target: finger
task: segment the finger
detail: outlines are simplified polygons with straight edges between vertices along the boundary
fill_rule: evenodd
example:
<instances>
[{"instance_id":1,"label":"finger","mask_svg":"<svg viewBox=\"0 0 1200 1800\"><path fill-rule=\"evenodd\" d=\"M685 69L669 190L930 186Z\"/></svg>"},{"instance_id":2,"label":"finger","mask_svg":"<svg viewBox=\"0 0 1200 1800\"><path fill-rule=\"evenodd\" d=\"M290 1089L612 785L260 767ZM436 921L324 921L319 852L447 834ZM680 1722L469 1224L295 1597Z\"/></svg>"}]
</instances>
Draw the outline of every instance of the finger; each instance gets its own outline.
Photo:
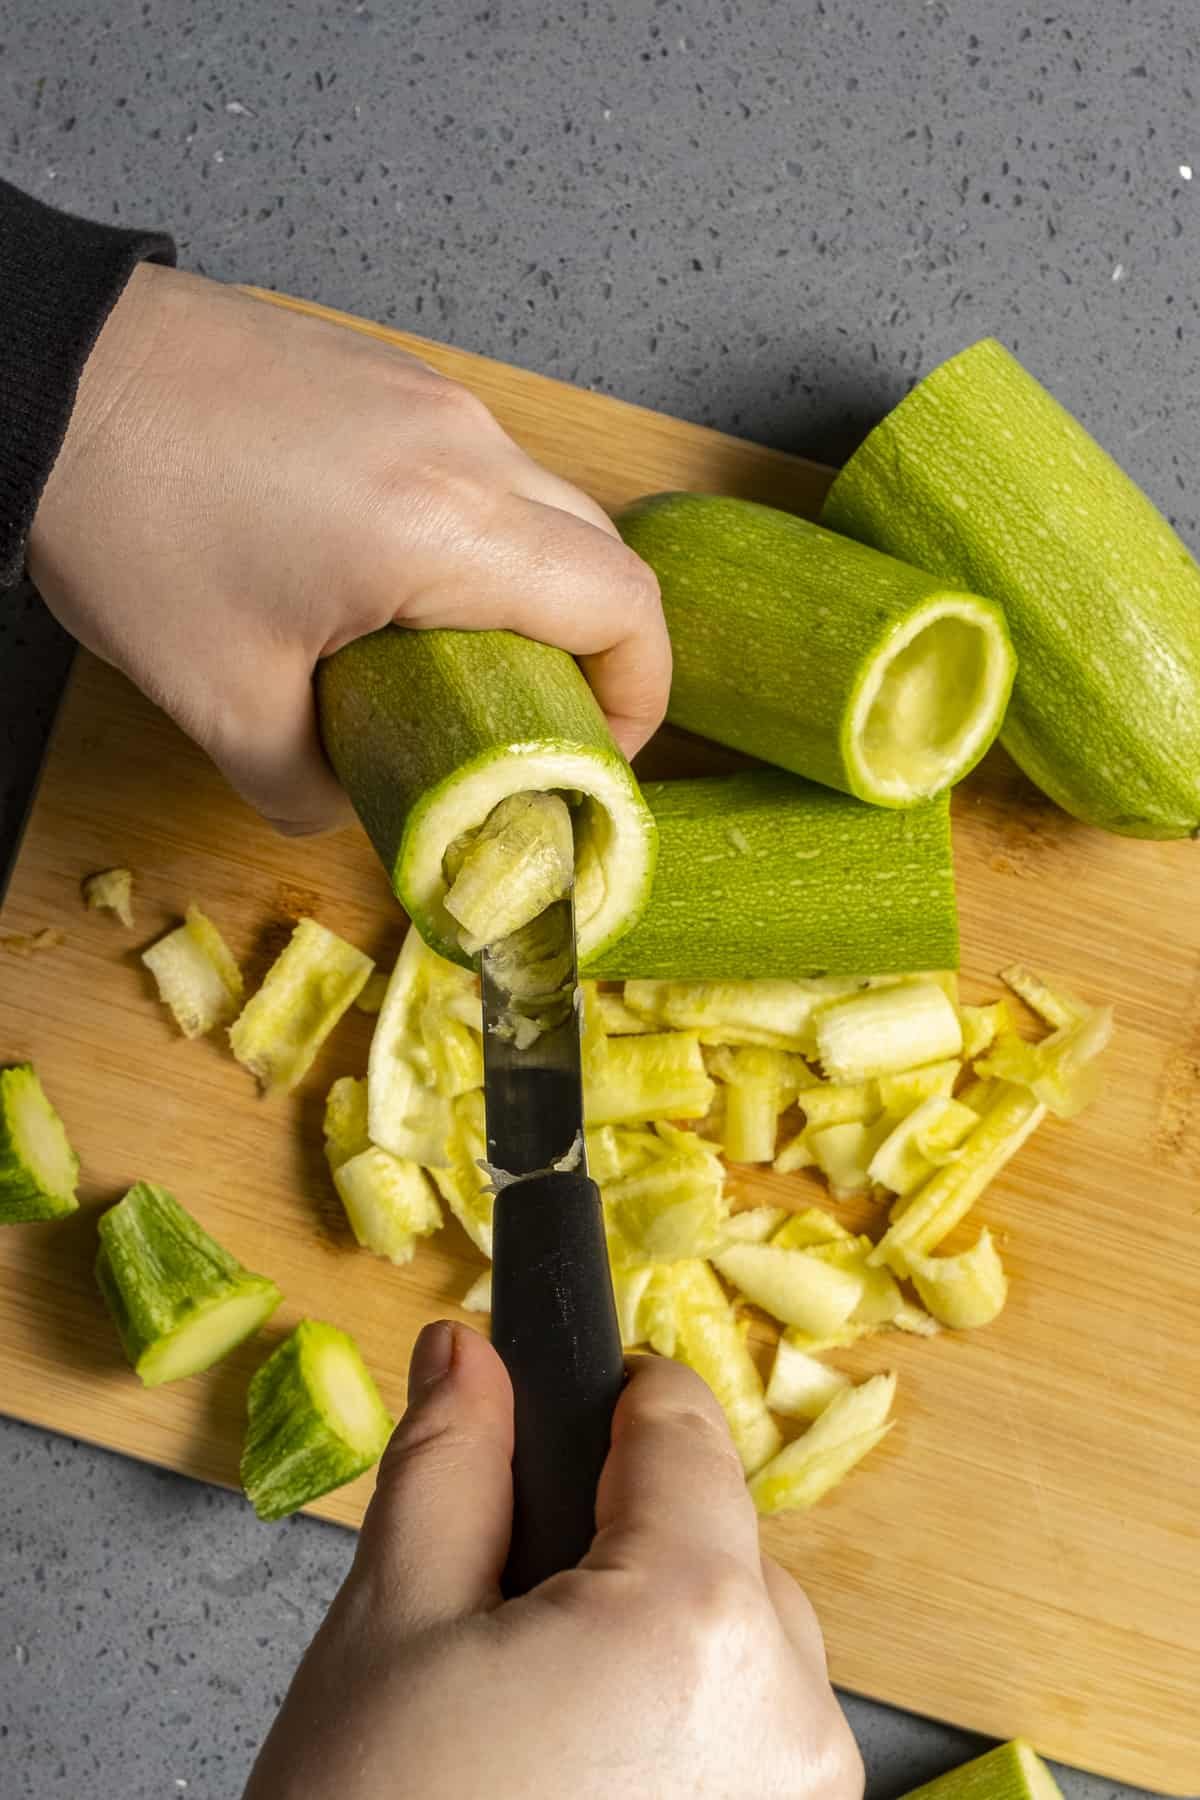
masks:
<instances>
[{"instance_id":1,"label":"finger","mask_svg":"<svg viewBox=\"0 0 1200 1800\"><path fill-rule=\"evenodd\" d=\"M265 691L261 686L240 696L227 696L227 716L209 731L202 722L179 721L202 743L232 785L275 829L288 836L309 835L346 826L354 816L350 804L327 759L320 740L311 675L302 659L297 659L295 668Z\"/></svg>"},{"instance_id":2,"label":"finger","mask_svg":"<svg viewBox=\"0 0 1200 1800\"><path fill-rule=\"evenodd\" d=\"M443 1322L426 1327L416 1343L410 1374L408 1407L384 1455L356 1557L355 1576L373 1586L377 1603L409 1630L462 1617L500 1604L499 1582L511 1535L513 1418L512 1386L500 1358L485 1339L466 1327Z\"/></svg>"},{"instance_id":3,"label":"finger","mask_svg":"<svg viewBox=\"0 0 1200 1800\"><path fill-rule=\"evenodd\" d=\"M796 1580L773 1559L763 1556L762 1561L763 1579L780 1624L793 1647L805 1660L812 1663L824 1674L826 1666L824 1642L817 1616L807 1596Z\"/></svg>"},{"instance_id":4,"label":"finger","mask_svg":"<svg viewBox=\"0 0 1200 1800\"><path fill-rule=\"evenodd\" d=\"M655 576L603 520L603 528L557 507L511 494L469 530L459 521L457 531L435 509L415 545L411 534L403 546L405 601L395 615L397 622L415 627L502 628L563 649L578 658L621 748L630 755L640 748L664 716L670 683L671 654Z\"/></svg>"},{"instance_id":5,"label":"finger","mask_svg":"<svg viewBox=\"0 0 1200 1800\"><path fill-rule=\"evenodd\" d=\"M611 1445L597 1494L597 1537L583 1564L585 1568L639 1567L657 1569L711 1558L715 1546L760 1580L761 1566L756 1515L723 1414L705 1382L682 1365L654 1357L629 1358L629 1377L614 1415Z\"/></svg>"}]
</instances>

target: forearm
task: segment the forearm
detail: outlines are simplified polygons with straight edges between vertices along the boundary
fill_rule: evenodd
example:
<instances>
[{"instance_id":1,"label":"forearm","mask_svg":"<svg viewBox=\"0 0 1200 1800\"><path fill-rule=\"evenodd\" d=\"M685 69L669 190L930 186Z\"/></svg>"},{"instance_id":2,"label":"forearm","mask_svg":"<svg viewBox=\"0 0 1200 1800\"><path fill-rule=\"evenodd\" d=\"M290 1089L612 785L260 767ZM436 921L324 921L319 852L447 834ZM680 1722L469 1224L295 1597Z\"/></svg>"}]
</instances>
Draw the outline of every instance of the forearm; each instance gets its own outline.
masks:
<instances>
[{"instance_id":1,"label":"forearm","mask_svg":"<svg viewBox=\"0 0 1200 1800\"><path fill-rule=\"evenodd\" d=\"M29 527L67 429L81 373L102 326L136 265L144 259L173 263L174 243L162 232L117 229L58 212L0 179L0 589L15 583L21 573Z\"/></svg>"}]
</instances>

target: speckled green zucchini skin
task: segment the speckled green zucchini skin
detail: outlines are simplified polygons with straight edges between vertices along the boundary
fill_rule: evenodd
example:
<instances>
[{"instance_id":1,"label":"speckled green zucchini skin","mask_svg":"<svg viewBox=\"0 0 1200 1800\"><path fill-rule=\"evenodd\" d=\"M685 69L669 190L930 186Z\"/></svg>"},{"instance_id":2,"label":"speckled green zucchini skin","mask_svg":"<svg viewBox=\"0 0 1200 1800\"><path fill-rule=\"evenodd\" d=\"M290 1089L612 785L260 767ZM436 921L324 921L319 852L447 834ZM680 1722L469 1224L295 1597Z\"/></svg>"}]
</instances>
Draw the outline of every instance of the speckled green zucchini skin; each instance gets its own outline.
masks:
<instances>
[{"instance_id":1,"label":"speckled green zucchini skin","mask_svg":"<svg viewBox=\"0 0 1200 1800\"><path fill-rule=\"evenodd\" d=\"M662 979L781 977L895 972L958 967L959 949L947 796L903 811L880 809L778 770L754 770L730 776L645 783L643 789L659 829L659 865L651 902L639 925L592 968L599 976Z\"/></svg>"},{"instance_id":2,"label":"speckled green zucchini skin","mask_svg":"<svg viewBox=\"0 0 1200 1800\"><path fill-rule=\"evenodd\" d=\"M748 500L669 492L638 501L616 519L623 538L656 571L672 643L674 663L668 717L674 724L836 789L885 805L911 805L961 778L982 756L998 731L1012 675L1007 630L995 604L808 521ZM986 719L953 767L923 791L891 796L872 780L856 752L855 706L872 672L891 654L896 639L939 606L953 607L994 634L996 655L1003 665Z\"/></svg>"},{"instance_id":3,"label":"speckled green zucchini skin","mask_svg":"<svg viewBox=\"0 0 1200 1800\"><path fill-rule=\"evenodd\" d=\"M1179 838L1200 831L1200 569L1165 520L1111 458L997 341L982 340L934 370L871 433L834 482L821 516L832 528L991 596L1005 608L1020 664L1001 740L1030 778L1072 816L1114 832L1146 838Z\"/></svg>"},{"instance_id":4,"label":"speckled green zucchini skin","mask_svg":"<svg viewBox=\"0 0 1200 1800\"><path fill-rule=\"evenodd\" d=\"M395 892L428 944L449 960L468 964L454 924L441 902L445 887L440 860L452 836L479 825L502 796L525 789L561 789L581 792L608 813L601 851L605 880L594 909L585 906L588 885L581 870L577 906L577 932L581 962L607 948L635 921L647 899L654 863L654 829L633 777L579 668L570 655L508 632L417 631L391 626L349 644L319 665L317 684L322 736L331 760L389 874Z\"/></svg>"}]
</instances>

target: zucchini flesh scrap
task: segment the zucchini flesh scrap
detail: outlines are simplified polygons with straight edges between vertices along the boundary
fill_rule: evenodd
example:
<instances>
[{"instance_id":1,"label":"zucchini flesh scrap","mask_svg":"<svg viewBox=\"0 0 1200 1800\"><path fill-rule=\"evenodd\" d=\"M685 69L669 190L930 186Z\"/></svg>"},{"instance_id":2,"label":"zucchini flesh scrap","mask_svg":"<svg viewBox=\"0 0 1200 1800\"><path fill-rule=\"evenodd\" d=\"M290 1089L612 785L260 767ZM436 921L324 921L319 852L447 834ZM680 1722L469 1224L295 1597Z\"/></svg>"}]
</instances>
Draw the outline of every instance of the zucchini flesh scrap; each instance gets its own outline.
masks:
<instances>
[{"instance_id":1,"label":"zucchini flesh scrap","mask_svg":"<svg viewBox=\"0 0 1200 1800\"><path fill-rule=\"evenodd\" d=\"M586 1129L585 1136L588 1169L593 1180L601 1186L631 1173L658 1155L662 1141L650 1127L605 1125Z\"/></svg>"},{"instance_id":2,"label":"zucchini flesh scrap","mask_svg":"<svg viewBox=\"0 0 1200 1800\"><path fill-rule=\"evenodd\" d=\"M835 1198L840 1199L864 1191L870 1184L869 1168L887 1126L883 1122L869 1125L859 1122L849 1122L808 1131L806 1136L814 1161L825 1175Z\"/></svg>"},{"instance_id":3,"label":"zucchini flesh scrap","mask_svg":"<svg viewBox=\"0 0 1200 1800\"><path fill-rule=\"evenodd\" d=\"M247 1428L241 1461L241 1483L259 1518L270 1521L285 1517L371 1468L385 1449L393 1425L353 1339L333 1326L305 1318L256 1372L249 1387Z\"/></svg>"},{"instance_id":4,"label":"zucchini flesh scrap","mask_svg":"<svg viewBox=\"0 0 1200 1800\"><path fill-rule=\"evenodd\" d=\"M446 1012L443 999L437 995L427 998L421 1010L420 1025L422 1043L437 1093L445 1100L483 1085L484 1073L481 1033Z\"/></svg>"},{"instance_id":5,"label":"zucchini flesh scrap","mask_svg":"<svg viewBox=\"0 0 1200 1800\"><path fill-rule=\"evenodd\" d=\"M818 1056L828 1077L838 1082L855 1082L957 1056L962 1049L962 1031L955 1008L943 990L932 982L917 982L864 993L828 1006L819 1014L816 1024Z\"/></svg>"},{"instance_id":6,"label":"zucchini flesh scrap","mask_svg":"<svg viewBox=\"0 0 1200 1800\"><path fill-rule=\"evenodd\" d=\"M729 1212L724 1196L725 1177L720 1158L692 1134L679 1132L676 1138L689 1140L692 1149L681 1144L669 1148L636 1170L601 1187L607 1215L622 1249L622 1260L643 1264L676 1261L708 1255L725 1241Z\"/></svg>"},{"instance_id":7,"label":"zucchini flesh scrap","mask_svg":"<svg viewBox=\"0 0 1200 1800\"><path fill-rule=\"evenodd\" d=\"M342 1164L364 1152L370 1147L367 1123L367 1097L365 1080L343 1076L334 1083L327 1096L324 1117L324 1131L326 1156L332 1170L336 1171Z\"/></svg>"},{"instance_id":8,"label":"zucchini flesh scrap","mask_svg":"<svg viewBox=\"0 0 1200 1800\"><path fill-rule=\"evenodd\" d=\"M840 1391L850 1385L849 1377L796 1347L785 1337L780 1338L766 1391L766 1401L770 1410L786 1417L813 1420L827 1407Z\"/></svg>"},{"instance_id":9,"label":"zucchini flesh scrap","mask_svg":"<svg viewBox=\"0 0 1200 1800\"><path fill-rule=\"evenodd\" d=\"M775 1245L746 1244L725 1248L711 1259L718 1272L746 1298L782 1322L820 1335L835 1330L851 1317L862 1294L863 1280L857 1273L835 1267L804 1252L779 1248Z\"/></svg>"},{"instance_id":10,"label":"zucchini flesh scrap","mask_svg":"<svg viewBox=\"0 0 1200 1800\"><path fill-rule=\"evenodd\" d=\"M458 1304L462 1310L477 1313L490 1314L492 1307L492 1272L490 1268L481 1271L468 1288Z\"/></svg>"},{"instance_id":11,"label":"zucchini flesh scrap","mask_svg":"<svg viewBox=\"0 0 1200 1800\"><path fill-rule=\"evenodd\" d=\"M962 1069L962 1062L956 1057L917 1068L880 1076L878 1083L880 1101L883 1111L893 1118L904 1117L924 1100L934 1096L951 1096Z\"/></svg>"},{"instance_id":12,"label":"zucchini flesh scrap","mask_svg":"<svg viewBox=\"0 0 1200 1800\"><path fill-rule=\"evenodd\" d=\"M599 992L596 996L597 1020L604 1036L636 1035L654 1032L658 1028L655 1021L633 1010L621 996L607 992ZM586 988L594 984L584 984Z\"/></svg>"},{"instance_id":13,"label":"zucchini flesh scrap","mask_svg":"<svg viewBox=\"0 0 1200 1800\"><path fill-rule=\"evenodd\" d=\"M481 1166L487 1152L483 1093L476 1091L458 1096L451 1109L451 1123L436 1164L427 1165L427 1170L441 1197L478 1249L490 1259L492 1255L494 1192Z\"/></svg>"},{"instance_id":14,"label":"zucchini flesh scrap","mask_svg":"<svg viewBox=\"0 0 1200 1800\"><path fill-rule=\"evenodd\" d=\"M959 955L947 798L899 813L868 805L775 770L752 770L737 775L646 783L642 789L658 828L659 860L653 891L643 918L621 942L589 965L588 973L599 977L684 980L858 976L864 968L891 974L957 966ZM641 1010L627 988L627 1002Z\"/></svg>"},{"instance_id":15,"label":"zucchini flesh scrap","mask_svg":"<svg viewBox=\"0 0 1200 1800\"><path fill-rule=\"evenodd\" d=\"M60 1218L77 1210L76 1188L80 1162L71 1147L62 1121L47 1097L32 1065L26 1063L0 1069L0 1223L17 1223Z\"/></svg>"},{"instance_id":16,"label":"zucchini flesh scrap","mask_svg":"<svg viewBox=\"0 0 1200 1800\"><path fill-rule=\"evenodd\" d=\"M426 1176L416 1163L395 1157L375 1145L370 1147L335 1167L332 1176L358 1244L400 1266L412 1260L418 1238L430 1235L442 1225L442 1214Z\"/></svg>"},{"instance_id":17,"label":"zucchini flesh scrap","mask_svg":"<svg viewBox=\"0 0 1200 1800\"><path fill-rule=\"evenodd\" d=\"M721 1047L708 1061L708 1068L726 1084L722 1137L725 1153L730 1161L741 1163L767 1163L774 1157L778 1116L793 1101L800 1085L806 1085L811 1075L800 1059L782 1051L759 1046Z\"/></svg>"},{"instance_id":18,"label":"zucchini flesh scrap","mask_svg":"<svg viewBox=\"0 0 1200 1800\"><path fill-rule=\"evenodd\" d=\"M475 977L429 951L416 930L409 929L394 968L371 1041L368 1065L368 1123L370 1140L393 1153L431 1167L445 1165L445 1148L452 1124L450 1102L436 1091L435 1073L421 1028L425 1004L436 995L441 1013L482 1029L482 1014Z\"/></svg>"},{"instance_id":19,"label":"zucchini flesh scrap","mask_svg":"<svg viewBox=\"0 0 1200 1800\"><path fill-rule=\"evenodd\" d=\"M854 975L807 980L761 978L727 981L628 980L624 986L624 1001L632 1011L661 1026L698 1032L701 1042L717 1044L755 1044L801 1054L814 1048L810 1022L816 1009L827 1001L857 991L869 982Z\"/></svg>"},{"instance_id":20,"label":"zucchini flesh scrap","mask_svg":"<svg viewBox=\"0 0 1200 1800\"><path fill-rule=\"evenodd\" d=\"M746 500L667 493L638 502L617 519L622 535L656 572L675 651L668 717L675 724L881 806L906 806L960 779L984 753L1000 727L1015 665L1002 613L995 604L798 518Z\"/></svg>"},{"instance_id":21,"label":"zucchini flesh scrap","mask_svg":"<svg viewBox=\"0 0 1200 1800\"><path fill-rule=\"evenodd\" d=\"M725 1222L723 1228L723 1244L760 1243L774 1239L788 1215L786 1209L767 1205L755 1205L731 1215Z\"/></svg>"},{"instance_id":22,"label":"zucchini flesh scrap","mask_svg":"<svg viewBox=\"0 0 1200 1800\"><path fill-rule=\"evenodd\" d=\"M130 930L134 925L132 902L133 875L128 868L113 868L96 873L85 879L82 885L83 895L89 910L109 910L115 913L122 925Z\"/></svg>"},{"instance_id":23,"label":"zucchini flesh scrap","mask_svg":"<svg viewBox=\"0 0 1200 1800\"><path fill-rule=\"evenodd\" d=\"M138 1181L99 1221L100 1246L95 1269L98 1284L116 1325L126 1356L145 1386L154 1387L207 1369L261 1327L283 1298L273 1282L247 1270L207 1233L164 1188Z\"/></svg>"},{"instance_id":24,"label":"zucchini flesh scrap","mask_svg":"<svg viewBox=\"0 0 1200 1800\"><path fill-rule=\"evenodd\" d=\"M895 1391L895 1375L878 1375L835 1396L807 1432L787 1446L751 1479L750 1492L760 1514L807 1509L832 1489L891 1429L887 1422Z\"/></svg>"},{"instance_id":25,"label":"zucchini flesh scrap","mask_svg":"<svg viewBox=\"0 0 1200 1800\"><path fill-rule=\"evenodd\" d=\"M853 1236L840 1221L820 1207L812 1206L789 1217L770 1240L778 1247L792 1249L807 1249L815 1245L839 1242L853 1242Z\"/></svg>"},{"instance_id":26,"label":"zucchini flesh scrap","mask_svg":"<svg viewBox=\"0 0 1200 1800\"><path fill-rule=\"evenodd\" d=\"M1083 1002L1052 986L1024 965L1015 964L1000 972L1000 978L1043 1022L1053 1029L1058 1029L1072 1024L1091 1010Z\"/></svg>"},{"instance_id":27,"label":"zucchini flesh scrap","mask_svg":"<svg viewBox=\"0 0 1200 1800\"><path fill-rule=\"evenodd\" d=\"M734 1310L707 1262L689 1259L658 1270L643 1302L648 1307L646 1335L653 1348L689 1365L708 1383L725 1414L746 1473L751 1474L777 1453L782 1437L766 1407L762 1381L738 1325Z\"/></svg>"},{"instance_id":28,"label":"zucchini flesh scrap","mask_svg":"<svg viewBox=\"0 0 1200 1800\"><path fill-rule=\"evenodd\" d=\"M1096 1098L1103 1080L1098 1060L1111 1039L1113 1024L1112 1007L1095 1008L1033 1045L1010 1033L1004 1033L976 1064L978 1074L1024 1085L1057 1117L1070 1120Z\"/></svg>"},{"instance_id":29,"label":"zucchini flesh scrap","mask_svg":"<svg viewBox=\"0 0 1200 1800\"><path fill-rule=\"evenodd\" d=\"M963 1060L969 1062L984 1052L999 1034L1011 1028L1011 1018L1003 999L989 1005L981 1006L960 1005L958 1011L963 1034Z\"/></svg>"},{"instance_id":30,"label":"zucchini flesh scrap","mask_svg":"<svg viewBox=\"0 0 1200 1800\"><path fill-rule=\"evenodd\" d=\"M1026 1741L1018 1739L998 1746L978 1758L944 1774L910 1792L902 1800L1063 1800L1061 1791L1046 1765Z\"/></svg>"},{"instance_id":31,"label":"zucchini flesh scrap","mask_svg":"<svg viewBox=\"0 0 1200 1800\"><path fill-rule=\"evenodd\" d=\"M506 631L410 630L392 626L359 639L318 663L317 687L323 742L407 913L426 942L450 960L466 964L456 922L446 908L445 851L456 838L479 827L503 799L522 792L576 792L582 797L575 809L576 917L580 966L607 948L634 922L646 901L654 871L655 825L578 664L566 653Z\"/></svg>"},{"instance_id":32,"label":"zucchini flesh scrap","mask_svg":"<svg viewBox=\"0 0 1200 1800\"><path fill-rule=\"evenodd\" d=\"M935 1096L922 1102L895 1126L877 1148L868 1168L869 1179L899 1195L906 1195L928 1178L938 1166L952 1159L957 1148L978 1122L977 1113L952 1098Z\"/></svg>"},{"instance_id":33,"label":"zucchini flesh scrap","mask_svg":"<svg viewBox=\"0 0 1200 1800\"><path fill-rule=\"evenodd\" d=\"M526 792L505 796L476 831L465 835L448 848L445 859L451 884L442 903L457 924L461 946L469 956L521 929L569 891L573 882L574 856L571 815L564 801L555 794Z\"/></svg>"},{"instance_id":34,"label":"zucchini flesh scrap","mask_svg":"<svg viewBox=\"0 0 1200 1800\"><path fill-rule=\"evenodd\" d=\"M936 1172L900 1204L902 1211L893 1210L893 1223L870 1255L871 1264L885 1263L900 1275L905 1274L909 1254L928 1255L967 1213L988 1184L1028 1138L1045 1116L1046 1108L1027 1089L1003 1082L996 1084L996 1095L963 1142L959 1158Z\"/></svg>"},{"instance_id":35,"label":"zucchini flesh scrap","mask_svg":"<svg viewBox=\"0 0 1200 1800\"><path fill-rule=\"evenodd\" d=\"M675 1118L699 1119L708 1112L716 1088L706 1070L696 1034L675 1032L607 1039L587 1061L584 1070L585 1117L590 1126Z\"/></svg>"},{"instance_id":36,"label":"zucchini flesh scrap","mask_svg":"<svg viewBox=\"0 0 1200 1800\"><path fill-rule=\"evenodd\" d=\"M882 1109L878 1082L873 1079L861 1082L841 1083L821 1082L806 1090L800 1100L807 1127L815 1131L830 1126L852 1123L866 1123L877 1117Z\"/></svg>"},{"instance_id":37,"label":"zucchini flesh scrap","mask_svg":"<svg viewBox=\"0 0 1200 1800\"><path fill-rule=\"evenodd\" d=\"M982 340L932 371L866 439L835 481L825 501L823 522L946 579L979 587L1003 605L1020 663L1001 739L1028 776L1073 816L1111 831L1151 838L1186 837L1200 826L1200 570L1166 521L1079 424L994 340Z\"/></svg>"},{"instance_id":38,"label":"zucchini flesh scrap","mask_svg":"<svg viewBox=\"0 0 1200 1800\"><path fill-rule=\"evenodd\" d=\"M386 972L376 970L369 977L354 1002L356 1009L370 1016L378 1015L384 1002L390 977Z\"/></svg>"},{"instance_id":39,"label":"zucchini flesh scrap","mask_svg":"<svg viewBox=\"0 0 1200 1800\"><path fill-rule=\"evenodd\" d=\"M167 1005L185 1038L203 1036L216 1025L234 1019L245 991L241 971L218 930L201 910L191 903L187 908L184 925L167 934L143 953L141 960L154 976L162 1002Z\"/></svg>"},{"instance_id":40,"label":"zucchini flesh scrap","mask_svg":"<svg viewBox=\"0 0 1200 1800\"><path fill-rule=\"evenodd\" d=\"M1003 1308L1007 1295L1007 1279L989 1231L985 1226L974 1245L968 1250L953 1256L931 1257L908 1254L907 1261L911 1277L923 1304L931 1315L945 1326L956 1329L977 1328L991 1323Z\"/></svg>"},{"instance_id":41,"label":"zucchini flesh scrap","mask_svg":"<svg viewBox=\"0 0 1200 1800\"><path fill-rule=\"evenodd\" d=\"M867 1235L812 1246L808 1255L854 1274L862 1282L862 1290L851 1317L851 1323L864 1325L874 1329L892 1323L905 1303L896 1281L886 1268L870 1265L867 1260L874 1243Z\"/></svg>"},{"instance_id":42,"label":"zucchini flesh scrap","mask_svg":"<svg viewBox=\"0 0 1200 1800\"><path fill-rule=\"evenodd\" d=\"M302 918L259 988L230 1029L229 1037L234 1056L256 1076L267 1094L289 1092L307 1072L323 1042L361 990L373 969L372 960L311 918Z\"/></svg>"},{"instance_id":43,"label":"zucchini flesh scrap","mask_svg":"<svg viewBox=\"0 0 1200 1800\"><path fill-rule=\"evenodd\" d=\"M776 1172L783 1173L795 1172L814 1165L815 1159L808 1143L806 1130L801 1130L782 1145L773 1160L772 1165Z\"/></svg>"},{"instance_id":44,"label":"zucchini flesh scrap","mask_svg":"<svg viewBox=\"0 0 1200 1800\"><path fill-rule=\"evenodd\" d=\"M615 1303L621 1341L623 1348L632 1348L647 1341L650 1326L644 1304L647 1293L657 1273L651 1266L628 1266L614 1260L611 1269Z\"/></svg>"}]
</instances>

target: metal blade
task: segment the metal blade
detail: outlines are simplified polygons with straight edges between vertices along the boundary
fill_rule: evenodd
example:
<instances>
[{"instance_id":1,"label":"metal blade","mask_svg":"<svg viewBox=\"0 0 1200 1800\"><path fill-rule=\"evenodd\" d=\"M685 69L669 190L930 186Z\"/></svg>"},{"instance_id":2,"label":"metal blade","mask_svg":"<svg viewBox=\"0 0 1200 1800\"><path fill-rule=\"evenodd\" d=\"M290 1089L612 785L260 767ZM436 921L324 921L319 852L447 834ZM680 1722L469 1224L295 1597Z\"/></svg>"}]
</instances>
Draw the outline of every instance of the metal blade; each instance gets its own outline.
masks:
<instances>
[{"instance_id":1,"label":"metal blade","mask_svg":"<svg viewBox=\"0 0 1200 1800\"><path fill-rule=\"evenodd\" d=\"M565 897L522 930L483 951L481 960L484 1027L485 1100L488 1159L497 1168L517 1177L545 1170L568 1156L578 1139L580 1160L572 1166L583 1168L583 1105L579 998L572 894ZM531 1042L521 1047L522 1039L536 1030Z\"/></svg>"}]
</instances>

